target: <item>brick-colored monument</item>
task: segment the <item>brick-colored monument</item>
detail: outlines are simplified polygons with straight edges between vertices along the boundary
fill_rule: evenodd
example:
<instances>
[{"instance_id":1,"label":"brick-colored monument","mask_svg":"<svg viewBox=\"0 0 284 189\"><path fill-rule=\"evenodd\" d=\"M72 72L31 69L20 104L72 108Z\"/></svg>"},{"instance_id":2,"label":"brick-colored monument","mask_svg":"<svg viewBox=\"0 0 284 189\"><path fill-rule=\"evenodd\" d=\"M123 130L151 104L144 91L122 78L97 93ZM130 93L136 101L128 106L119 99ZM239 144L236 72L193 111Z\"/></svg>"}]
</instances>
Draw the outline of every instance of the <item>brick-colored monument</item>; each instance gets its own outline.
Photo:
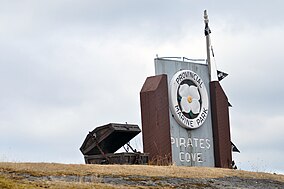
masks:
<instances>
[{"instance_id":1,"label":"brick-colored monument","mask_svg":"<svg viewBox=\"0 0 284 189\"><path fill-rule=\"evenodd\" d=\"M149 154L149 160L158 164L173 164L183 166L200 166L230 168L232 167L232 155L230 133L229 112L228 108L229 102L219 82L216 68L211 62L211 57L210 30L208 24L209 20L206 11L204 12L207 55L207 61L199 62L185 58L178 59L168 58L155 58L155 76L147 78L141 90L140 95L142 125L143 143L144 152Z\"/></svg>"}]
</instances>

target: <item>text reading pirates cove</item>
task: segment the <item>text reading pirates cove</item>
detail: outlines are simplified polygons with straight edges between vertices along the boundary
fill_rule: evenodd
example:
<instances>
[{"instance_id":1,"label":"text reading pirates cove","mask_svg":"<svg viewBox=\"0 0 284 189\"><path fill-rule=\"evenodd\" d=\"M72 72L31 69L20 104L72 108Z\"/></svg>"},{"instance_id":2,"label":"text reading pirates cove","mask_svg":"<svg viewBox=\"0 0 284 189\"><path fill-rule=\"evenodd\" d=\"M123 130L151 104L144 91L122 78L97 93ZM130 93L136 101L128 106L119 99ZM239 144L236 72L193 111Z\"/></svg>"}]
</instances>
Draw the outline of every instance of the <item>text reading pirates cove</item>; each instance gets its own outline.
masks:
<instances>
[{"instance_id":1,"label":"text reading pirates cove","mask_svg":"<svg viewBox=\"0 0 284 189\"><path fill-rule=\"evenodd\" d=\"M204 159L202 152L203 150L210 149L211 145L211 143L209 139L207 138L177 138L171 137L171 141L172 147L175 147L179 149L180 150L179 157L180 162L196 162L201 163L205 160ZM196 152L192 152L192 151L194 148Z\"/></svg>"}]
</instances>

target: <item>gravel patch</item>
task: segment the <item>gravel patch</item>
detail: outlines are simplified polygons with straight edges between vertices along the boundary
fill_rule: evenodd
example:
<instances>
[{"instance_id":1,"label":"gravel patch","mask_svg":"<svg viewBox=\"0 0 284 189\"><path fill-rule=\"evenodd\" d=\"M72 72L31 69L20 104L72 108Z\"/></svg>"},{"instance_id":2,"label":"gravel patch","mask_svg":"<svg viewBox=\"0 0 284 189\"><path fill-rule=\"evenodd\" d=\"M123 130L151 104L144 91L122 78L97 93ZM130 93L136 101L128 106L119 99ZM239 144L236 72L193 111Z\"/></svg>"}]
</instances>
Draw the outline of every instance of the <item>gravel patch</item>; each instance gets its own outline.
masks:
<instances>
[{"instance_id":1,"label":"gravel patch","mask_svg":"<svg viewBox=\"0 0 284 189\"><path fill-rule=\"evenodd\" d=\"M13 173L14 177L25 179L29 181L59 181L68 182L91 183L103 183L115 185L138 187L141 186L147 187L158 188L168 187L178 189L193 188L191 189L210 188L221 189L225 188L236 189L257 189L261 188L270 189L284 189L284 182L281 182L273 180L263 179L254 179L235 177L211 178L207 179L203 178L183 178L163 177L159 177L137 176L138 175L130 176L113 176L109 175L105 176L99 175L88 175L82 176L78 175L46 176L33 176L28 174L18 173ZM0 174L5 174L4 172Z\"/></svg>"}]
</instances>

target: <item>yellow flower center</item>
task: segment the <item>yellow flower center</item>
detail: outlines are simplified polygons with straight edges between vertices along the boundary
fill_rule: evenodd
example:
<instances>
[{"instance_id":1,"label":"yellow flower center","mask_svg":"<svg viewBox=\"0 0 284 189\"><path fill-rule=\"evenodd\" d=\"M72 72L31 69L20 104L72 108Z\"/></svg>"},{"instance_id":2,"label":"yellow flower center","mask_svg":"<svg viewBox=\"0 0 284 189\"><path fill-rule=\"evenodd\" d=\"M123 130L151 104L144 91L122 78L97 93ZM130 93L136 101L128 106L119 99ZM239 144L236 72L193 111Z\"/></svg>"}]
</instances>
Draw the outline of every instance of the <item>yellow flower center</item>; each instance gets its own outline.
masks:
<instances>
[{"instance_id":1,"label":"yellow flower center","mask_svg":"<svg viewBox=\"0 0 284 189\"><path fill-rule=\"evenodd\" d=\"M188 96L187 100L190 104L192 101L192 97L190 96Z\"/></svg>"}]
</instances>

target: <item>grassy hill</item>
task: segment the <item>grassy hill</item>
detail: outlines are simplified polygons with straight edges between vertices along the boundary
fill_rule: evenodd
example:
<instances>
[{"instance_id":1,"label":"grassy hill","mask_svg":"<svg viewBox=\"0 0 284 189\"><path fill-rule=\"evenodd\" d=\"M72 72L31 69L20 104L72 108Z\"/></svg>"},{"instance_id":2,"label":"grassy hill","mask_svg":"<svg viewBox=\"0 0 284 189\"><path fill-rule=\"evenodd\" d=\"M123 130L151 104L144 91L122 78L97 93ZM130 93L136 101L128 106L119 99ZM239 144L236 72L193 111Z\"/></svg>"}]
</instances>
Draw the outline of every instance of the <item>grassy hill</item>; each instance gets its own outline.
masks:
<instances>
[{"instance_id":1,"label":"grassy hill","mask_svg":"<svg viewBox=\"0 0 284 189\"><path fill-rule=\"evenodd\" d=\"M216 168L187 167L169 166L128 165L88 165L68 164L46 163L0 163L0 188L10 188L14 189L31 188L56 188L60 189L71 188L101 188L105 189L112 188L284 188L284 175L279 175L266 173L224 169Z\"/></svg>"}]
</instances>

